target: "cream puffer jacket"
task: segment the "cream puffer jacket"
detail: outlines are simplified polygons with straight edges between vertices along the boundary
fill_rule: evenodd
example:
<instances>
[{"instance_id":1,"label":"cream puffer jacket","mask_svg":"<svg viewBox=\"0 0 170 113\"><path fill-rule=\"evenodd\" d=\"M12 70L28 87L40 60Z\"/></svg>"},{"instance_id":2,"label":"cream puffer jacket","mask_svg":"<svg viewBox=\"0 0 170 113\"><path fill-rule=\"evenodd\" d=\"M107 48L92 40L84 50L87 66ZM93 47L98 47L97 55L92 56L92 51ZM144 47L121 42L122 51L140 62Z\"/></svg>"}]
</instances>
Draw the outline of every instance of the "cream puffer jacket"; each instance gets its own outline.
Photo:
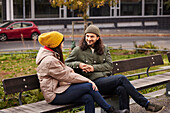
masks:
<instances>
[{"instance_id":1,"label":"cream puffer jacket","mask_svg":"<svg viewBox=\"0 0 170 113\"><path fill-rule=\"evenodd\" d=\"M37 70L37 74L39 79L40 85L40 87L42 91L44 97L47 102L49 103L53 101L57 93L62 93L73 83L80 83L87 82L90 80L78 74L73 72L73 69L65 65L59 60L58 60L55 52L48 50L44 48L40 48L40 49L37 55L36 60L36 64L38 65Z\"/></svg>"}]
</instances>

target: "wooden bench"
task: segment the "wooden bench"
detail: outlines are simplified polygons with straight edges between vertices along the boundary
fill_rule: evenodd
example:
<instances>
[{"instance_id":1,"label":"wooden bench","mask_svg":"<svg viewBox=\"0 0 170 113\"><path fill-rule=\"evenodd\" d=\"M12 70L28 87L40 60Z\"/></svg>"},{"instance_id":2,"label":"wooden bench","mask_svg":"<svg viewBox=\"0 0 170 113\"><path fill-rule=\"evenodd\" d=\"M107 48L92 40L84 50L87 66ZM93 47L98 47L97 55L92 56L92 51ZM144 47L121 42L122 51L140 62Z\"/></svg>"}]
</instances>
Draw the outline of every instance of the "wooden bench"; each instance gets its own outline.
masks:
<instances>
[{"instance_id":1,"label":"wooden bench","mask_svg":"<svg viewBox=\"0 0 170 113\"><path fill-rule=\"evenodd\" d=\"M150 68L154 66L161 65L165 64L164 63L161 55L152 55L154 56L149 56L137 58L130 59L126 60L118 61L113 62L113 68L112 73L115 74L117 73L130 71L144 68L148 68L146 70L146 72L137 73L129 75L126 75L126 77L129 77L138 76L139 79L141 77L139 76L146 74L147 76L147 78L144 78L131 81L131 82L135 87L137 90L141 90L152 87L163 84L167 83L170 79L170 72L167 72L163 74L153 76L149 76L150 73L158 72L167 70L169 69L170 71L170 68L160 69L149 71Z\"/></svg>"},{"instance_id":2,"label":"wooden bench","mask_svg":"<svg viewBox=\"0 0 170 113\"><path fill-rule=\"evenodd\" d=\"M123 72L139 69L143 68L147 68L146 72L138 73L137 74L127 75L127 77L138 76L138 78L140 78L140 75L145 74L147 74L148 76L149 77L141 78L143 79L138 79L131 81L131 82L137 90L140 90L151 87L167 83L170 81L170 72L167 72L163 74L153 76L149 76L149 75L149 72L150 73L167 70L168 69L160 69L152 71L149 71L150 67L159 65L163 65L164 63L161 55L155 55L151 56L136 58L126 60L118 61L113 62L113 74ZM39 89L40 88L38 79L36 74L34 75L24 76L20 77L7 79L3 80L3 83L4 91L6 95L20 92L19 95L19 103L22 104L21 99L22 92L35 89ZM51 105L46 103L45 100L34 103L28 104L27 104L0 110L0 112L11 113L38 113L42 112L45 113L51 112L49 113L56 112L57 112L72 108L82 106L77 104L63 105ZM113 96L107 95L102 96L109 99Z\"/></svg>"},{"instance_id":3,"label":"wooden bench","mask_svg":"<svg viewBox=\"0 0 170 113\"><path fill-rule=\"evenodd\" d=\"M126 75L127 78L131 77L138 76L138 79L137 79L130 81L137 90L141 90L153 87L164 84L168 83L170 80L170 72L168 72L161 74L153 76L149 76L150 73L158 72L168 70L167 68L163 69L160 69L149 71L150 68L154 66L163 65L164 63L161 55L151 55L153 56L149 56L136 58L126 60L116 61L113 62L113 68L112 73L114 74L118 74L122 72L125 72L139 69L146 68L147 68L145 72L137 73L129 75ZM118 95L117 97L113 96L112 95L111 98L107 98L106 101L110 104L114 106L118 107ZM141 78L141 75L143 75L145 74L148 76L144 78ZM110 97L111 96L109 95L106 96ZM102 109L102 113L104 112ZM114 102L116 101L117 103Z\"/></svg>"},{"instance_id":4,"label":"wooden bench","mask_svg":"<svg viewBox=\"0 0 170 113\"><path fill-rule=\"evenodd\" d=\"M21 100L22 96L22 92L31 90L36 89L40 89L40 86L38 78L36 74L32 75L24 76L13 78L5 79L1 82L3 82L4 91L6 96L7 95L12 94L19 93L19 100L20 106L8 108L6 109L0 110L0 112L11 113L9 112L14 113L24 112L29 113L46 113L50 112L51 113L55 111L56 112L62 111L68 109L75 107L81 106L79 105L72 104L68 105L53 105L46 103L46 101L45 100L41 101L35 103L22 105L22 101Z\"/></svg>"}]
</instances>

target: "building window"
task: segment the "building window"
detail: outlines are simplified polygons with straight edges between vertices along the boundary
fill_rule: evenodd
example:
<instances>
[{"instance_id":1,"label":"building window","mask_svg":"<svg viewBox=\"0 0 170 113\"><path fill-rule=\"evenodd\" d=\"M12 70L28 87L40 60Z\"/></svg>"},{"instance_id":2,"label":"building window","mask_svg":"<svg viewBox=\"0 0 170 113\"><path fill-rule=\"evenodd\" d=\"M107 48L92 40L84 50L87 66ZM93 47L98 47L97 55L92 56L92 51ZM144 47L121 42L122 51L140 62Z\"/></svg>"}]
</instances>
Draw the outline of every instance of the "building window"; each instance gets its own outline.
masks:
<instances>
[{"instance_id":1,"label":"building window","mask_svg":"<svg viewBox=\"0 0 170 113\"><path fill-rule=\"evenodd\" d=\"M83 12L78 10L79 9L74 10L70 9L67 9L67 17L82 17L83 16Z\"/></svg>"},{"instance_id":2,"label":"building window","mask_svg":"<svg viewBox=\"0 0 170 113\"><path fill-rule=\"evenodd\" d=\"M14 17L15 19L20 18L24 18L23 14L24 16L23 11L23 0L13 0L14 13ZM31 0L25 0L25 18L31 18Z\"/></svg>"},{"instance_id":3,"label":"building window","mask_svg":"<svg viewBox=\"0 0 170 113\"><path fill-rule=\"evenodd\" d=\"M124 16L141 16L142 14L142 0L121 0L121 14L119 15Z\"/></svg>"},{"instance_id":4,"label":"building window","mask_svg":"<svg viewBox=\"0 0 170 113\"><path fill-rule=\"evenodd\" d=\"M101 8L93 7L94 8L90 7L90 15L91 17L98 16L110 16L110 7L108 3L104 4L106 5L99 7Z\"/></svg>"},{"instance_id":5,"label":"building window","mask_svg":"<svg viewBox=\"0 0 170 113\"><path fill-rule=\"evenodd\" d=\"M59 18L59 7L53 8L49 2L48 0L35 0L35 17L38 18Z\"/></svg>"},{"instance_id":6,"label":"building window","mask_svg":"<svg viewBox=\"0 0 170 113\"><path fill-rule=\"evenodd\" d=\"M164 0L163 9L163 15L170 15L170 7L166 6L168 5L164 3L168 1L169 0Z\"/></svg>"},{"instance_id":7,"label":"building window","mask_svg":"<svg viewBox=\"0 0 170 113\"><path fill-rule=\"evenodd\" d=\"M157 15L157 13L158 1L156 0L145 0L145 15Z\"/></svg>"}]
</instances>

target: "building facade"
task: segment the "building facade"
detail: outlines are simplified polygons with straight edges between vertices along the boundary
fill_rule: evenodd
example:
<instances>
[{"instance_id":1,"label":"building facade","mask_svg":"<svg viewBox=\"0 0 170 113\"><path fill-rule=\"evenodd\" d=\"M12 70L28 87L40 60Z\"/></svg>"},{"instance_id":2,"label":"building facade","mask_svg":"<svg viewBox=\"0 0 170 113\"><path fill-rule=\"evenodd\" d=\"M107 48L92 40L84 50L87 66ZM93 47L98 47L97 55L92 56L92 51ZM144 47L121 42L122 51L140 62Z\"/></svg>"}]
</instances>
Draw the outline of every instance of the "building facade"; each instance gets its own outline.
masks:
<instances>
[{"instance_id":1,"label":"building facade","mask_svg":"<svg viewBox=\"0 0 170 113\"><path fill-rule=\"evenodd\" d=\"M169 0L117 0L117 4L113 6L109 6L107 3L103 6L99 8L93 8L89 7L87 14L89 17L88 21L91 21L96 24L101 28L122 29L128 28L137 29L170 29L170 7L169 9L165 3ZM57 25L60 29L66 28L70 28L72 23L72 21L80 21L84 20L79 16L83 13L77 10L69 10L66 6L54 8L50 6L52 5L47 1L49 0L2 0L2 20L3 22L8 21L29 20L33 21L38 25Z\"/></svg>"}]
</instances>

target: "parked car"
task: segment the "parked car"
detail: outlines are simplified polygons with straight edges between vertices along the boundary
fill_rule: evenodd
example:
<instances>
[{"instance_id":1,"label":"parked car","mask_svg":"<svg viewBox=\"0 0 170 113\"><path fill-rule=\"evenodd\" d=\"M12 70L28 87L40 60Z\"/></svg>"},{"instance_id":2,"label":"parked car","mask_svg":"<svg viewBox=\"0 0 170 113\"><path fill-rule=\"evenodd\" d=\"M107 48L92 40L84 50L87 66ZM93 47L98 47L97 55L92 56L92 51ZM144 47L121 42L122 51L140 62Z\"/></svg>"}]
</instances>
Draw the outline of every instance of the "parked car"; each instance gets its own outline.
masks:
<instances>
[{"instance_id":1,"label":"parked car","mask_svg":"<svg viewBox=\"0 0 170 113\"><path fill-rule=\"evenodd\" d=\"M33 22L29 21L17 21L15 22L6 22L0 25L0 41L4 41L8 39L20 39L21 37L26 38L37 39L38 35L40 35L40 30L39 32L38 28Z\"/></svg>"}]
</instances>

